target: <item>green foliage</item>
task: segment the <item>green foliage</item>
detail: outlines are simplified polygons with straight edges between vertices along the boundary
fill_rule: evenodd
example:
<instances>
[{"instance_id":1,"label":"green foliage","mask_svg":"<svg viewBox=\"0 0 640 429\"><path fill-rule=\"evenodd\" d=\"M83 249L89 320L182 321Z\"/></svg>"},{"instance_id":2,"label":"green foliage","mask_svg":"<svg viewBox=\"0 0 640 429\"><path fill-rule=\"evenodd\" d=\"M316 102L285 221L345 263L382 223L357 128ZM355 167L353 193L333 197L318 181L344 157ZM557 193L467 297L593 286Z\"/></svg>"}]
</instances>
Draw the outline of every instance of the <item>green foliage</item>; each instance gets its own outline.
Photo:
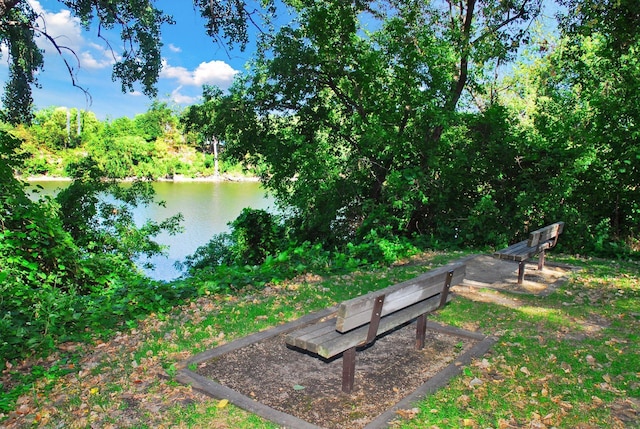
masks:
<instances>
[{"instance_id":1,"label":"green foliage","mask_svg":"<svg viewBox=\"0 0 640 429\"><path fill-rule=\"evenodd\" d=\"M276 251L282 247L281 243L284 238L284 231L282 227L275 216L264 210L258 210L245 208L235 220L231 222L231 237L235 244L232 251L232 258L235 263L243 265L257 265L262 263L268 255L273 255Z\"/></svg>"},{"instance_id":2,"label":"green foliage","mask_svg":"<svg viewBox=\"0 0 640 429\"><path fill-rule=\"evenodd\" d=\"M115 61L113 65L113 79L121 82L123 92L134 92L138 83L146 96L157 96L157 81L161 66L161 30L163 25L174 23L173 18L154 6L154 2L149 0L97 2L93 0L82 0L76 1L60 0L74 18L79 20L87 31L94 27L101 31L119 29L123 50L115 53L112 44L105 40L106 49L111 52ZM36 38L48 43L59 53L69 72L69 80L72 85L79 87L72 72L81 64L71 64L61 53L70 51L77 60L81 57L80 52L74 52L72 47L63 45L65 38L52 36L38 21L41 17L28 0L17 0L3 3L0 9L0 43L7 46L7 58L9 65L9 76L2 99L4 106L3 119L12 124L29 124L32 118L32 87L37 85L37 74L44 68L44 58L41 49L36 43ZM247 43L249 25L258 25L260 21L269 22L269 18L276 13L273 0L247 1L228 0L215 2L200 0L193 3L206 21L206 31L213 38L225 39L230 46L238 43L243 50ZM149 127L147 137L152 138L154 131Z\"/></svg>"},{"instance_id":3,"label":"green foliage","mask_svg":"<svg viewBox=\"0 0 640 429\"><path fill-rule=\"evenodd\" d=\"M211 147L209 147L212 139L218 139L224 133L220 128L220 124L216 118L219 108L219 104L222 98L222 91L218 88L206 85L203 88L203 100L202 104L193 105L188 107L181 115L180 120L187 135L194 134L200 149L205 152L213 152Z\"/></svg>"},{"instance_id":4,"label":"green foliage","mask_svg":"<svg viewBox=\"0 0 640 429\"><path fill-rule=\"evenodd\" d=\"M37 83L36 71L43 67L44 61L43 54L36 44L35 38L36 32L32 24L39 16L26 1L19 1L6 8L4 3L0 17L0 41L8 47L7 51L9 64L9 79L5 84L2 99L4 109L2 113L3 119L12 124L29 123L32 118L32 108L33 100L30 88Z\"/></svg>"},{"instance_id":5,"label":"green foliage","mask_svg":"<svg viewBox=\"0 0 640 429\"><path fill-rule=\"evenodd\" d=\"M14 154L19 142L3 130L0 135L0 226L0 352L3 361L15 359L26 354L44 352L54 347L57 342L80 338L91 333L95 334L109 325L133 320L140 315L161 311L192 295L196 289L174 287L163 283L154 283L140 275L134 263L139 256L149 256L162 252L163 248L152 239L162 231L179 232L180 215L158 223L149 221L139 227L135 224L131 210L138 204L152 204L153 190L148 182L136 182L125 186L103 180L104 173L88 160L74 172L75 181L58 195L58 202L48 198L33 200L25 195L24 184L15 179L12 170L19 167L19 158Z\"/></svg>"},{"instance_id":6,"label":"green foliage","mask_svg":"<svg viewBox=\"0 0 640 429\"><path fill-rule=\"evenodd\" d=\"M464 89L476 90L489 77L482 66L511 59L516 45L526 39L526 33L520 26L536 15L539 2L526 2L523 7L490 1L449 3L444 7L422 1L400 2L295 2L297 20L266 39L249 77L238 83L220 105L219 119L227 124L226 133L229 150L237 159L260 167L264 184L284 206L292 208L292 227L299 241L323 242L328 248L362 240L372 231L407 237L418 234L452 242L465 214L458 213L455 203L478 191L474 179L466 174L464 183L453 175L463 171L457 155L465 156L466 141L442 141L442 135L468 119L459 111L469 109L471 104ZM492 137L497 144L499 129ZM447 186L456 184L455 193Z\"/></svg>"},{"instance_id":7,"label":"green foliage","mask_svg":"<svg viewBox=\"0 0 640 429\"><path fill-rule=\"evenodd\" d=\"M568 11L563 20L563 35L548 55L526 64L514 78L519 100L512 103L525 114L522 119L532 128L523 130L536 154L529 163L524 157L522 174L534 185L520 194L516 200L521 207L530 206L533 212L544 213L547 219L561 219L567 222L566 238L560 242L573 252L604 255L629 256L636 252L640 221L638 209L640 176L638 142L640 113L638 109L639 65L636 53L639 48L638 31L628 2L582 2L579 8L575 1L567 1Z\"/></svg>"},{"instance_id":8,"label":"green foliage","mask_svg":"<svg viewBox=\"0 0 640 429\"><path fill-rule=\"evenodd\" d=\"M219 42L227 41L230 45L238 44L243 51L249 41L250 27L260 21L257 17L262 17L262 19L268 21L271 16L275 14L274 0L259 0L254 1L236 0L220 1L212 2L208 0L194 0L193 5L198 7L201 15L206 21L206 28L207 34Z\"/></svg>"},{"instance_id":9,"label":"green foliage","mask_svg":"<svg viewBox=\"0 0 640 429\"><path fill-rule=\"evenodd\" d=\"M38 111L32 124L9 127L11 134L23 141L16 153L24 155L24 159L14 169L15 173L27 177L32 176L71 177L72 171L88 157L100 167L106 177L119 179L138 178L170 178L176 175L184 175L188 177L209 176L231 172L240 175L245 174L240 164L222 154L217 163L208 146L203 152L197 152L180 132L178 115L162 103L154 101L147 112L131 119L125 117L100 122L93 113L71 109L51 107Z\"/></svg>"},{"instance_id":10,"label":"green foliage","mask_svg":"<svg viewBox=\"0 0 640 429\"><path fill-rule=\"evenodd\" d=\"M363 249L356 245L346 253L326 251L320 244L313 244L306 242L297 245L292 244L272 255L268 255L262 264L256 265L239 265L232 262L215 264L220 260L225 261L225 255L229 255L234 243L229 240L229 235L218 235L205 246L200 248L192 255L188 257L185 263L189 270L189 277L184 280L187 284L197 286L201 293L228 292L234 293L249 286L262 287L269 283L277 283L310 272L321 274L335 272L343 272L370 263L366 260L359 259L360 256L371 255L370 249Z\"/></svg>"},{"instance_id":11,"label":"green foliage","mask_svg":"<svg viewBox=\"0 0 640 429\"><path fill-rule=\"evenodd\" d=\"M113 120L107 120L104 125L102 134L102 138L110 138L123 137L133 135L141 135L136 129L134 121L127 117L120 117Z\"/></svg>"},{"instance_id":12,"label":"green foliage","mask_svg":"<svg viewBox=\"0 0 640 429\"><path fill-rule=\"evenodd\" d=\"M176 128L178 121L172 110L164 103L155 100L149 108L146 113L137 115L134 119L134 128L145 141L149 142L153 142L162 137L170 131Z\"/></svg>"},{"instance_id":13,"label":"green foliage","mask_svg":"<svg viewBox=\"0 0 640 429\"><path fill-rule=\"evenodd\" d=\"M155 95L157 91L155 87L161 66L160 47L160 28L162 24L172 23L172 19L154 6L153 2L148 1L104 3L87 0L79 1L59 1L70 10L71 14L79 19L88 30L94 24L104 29L112 29L118 25L121 29L121 37L127 48L121 52L114 52L115 61L113 68L114 79L121 80L123 91L133 91L135 83L141 83L144 94ZM0 11L0 41L9 45L9 57L10 79L5 87L3 99L6 119L13 124L30 122L32 105L31 88L38 83L35 77L44 65L42 52L34 40L40 36L60 52L69 48L63 45L60 38L54 38L47 33L46 26L38 25L39 14L27 0L19 0L4 4ZM74 77L70 74L69 79L75 85ZM69 70L76 66L67 64ZM107 43L107 50L112 48Z\"/></svg>"},{"instance_id":14,"label":"green foliage","mask_svg":"<svg viewBox=\"0 0 640 429\"><path fill-rule=\"evenodd\" d=\"M198 248L195 253L187 257L184 264L189 275L185 282L197 286L201 293L224 292L236 292L250 285L263 286L269 283L275 283L307 273L324 274L349 271L359 267L386 266L400 259L420 252L421 246L408 240L391 236L379 236L374 230L358 244L349 244L342 250L327 250L319 243L312 244L309 240L298 244L286 235L287 228L277 222L277 217L262 210L245 209L237 219L230 223L231 232L216 235L205 245Z\"/></svg>"},{"instance_id":15,"label":"green foliage","mask_svg":"<svg viewBox=\"0 0 640 429\"><path fill-rule=\"evenodd\" d=\"M212 87L203 87L203 103L187 109L180 119L163 103L155 101L144 115L99 123L91 113L48 108L32 115L30 87L43 60L33 41L35 14L26 0L13 3L0 13L0 39L8 44L9 78L4 96L6 122L25 122L10 129L22 144L3 131L0 137L0 246L1 330L0 353L15 357L29 349L41 350L114 316L116 324L164 307L205 290L237 290L251 283L263 285L311 271L319 273L389 263L424 247L500 247L524 238L529 230L560 219L567 223L560 250L625 257L637 255L640 219L640 131L640 74L637 15L631 2L563 1L569 6L558 42L545 39L531 44L526 61L504 80L507 92L497 94L499 67L532 41L524 27L538 12L539 2L462 1L455 4L422 1L332 2L290 1L296 21L264 36L251 72L237 81L228 95ZM164 250L153 239L160 231L178 231L179 218L136 226L132 213L135 205L152 203L148 181L120 187L112 179L208 174L217 170L211 142L225 142L221 170L237 169L236 161L259 171L265 185L288 211L286 220L259 210L245 210L231 225L231 233L218 235L185 261L193 278L182 287L151 283L136 272L134 260ZM95 15L109 28L119 21L131 30L122 36L136 41L114 70L127 90L137 80L152 94L158 70L159 25L171 20L143 0L112 8L91 1L63 2L88 24ZM241 44L247 42L244 1L218 10L226 3L196 2L209 22L209 30ZM65 169L75 180L56 200L30 200L12 173L57 175ZM189 143L183 145L178 125L182 124ZM272 2L260 2L270 13Z\"/></svg>"},{"instance_id":16,"label":"green foliage","mask_svg":"<svg viewBox=\"0 0 640 429\"><path fill-rule=\"evenodd\" d=\"M120 178L120 179L139 176L136 173L145 171L145 166L152 164L155 147L155 142L147 142L142 137L136 136L126 136L122 137L106 138L97 141L89 147L89 153L96 161L102 170L111 178ZM142 174L138 177L147 177L147 174Z\"/></svg>"},{"instance_id":17,"label":"green foliage","mask_svg":"<svg viewBox=\"0 0 640 429\"><path fill-rule=\"evenodd\" d=\"M25 195L23 184L14 179L11 169L13 163L6 157L11 155L15 142L3 131L0 135L0 167L3 179L0 183L0 276L0 321L2 336L0 343L0 355L10 358L27 350L50 346L54 336L64 335L77 315L71 302L78 284L85 282L86 278L80 250L66 231L57 217L55 207L50 200L33 201Z\"/></svg>"},{"instance_id":18,"label":"green foliage","mask_svg":"<svg viewBox=\"0 0 640 429\"><path fill-rule=\"evenodd\" d=\"M346 255L353 261L360 261L359 263L363 265L388 265L412 254L418 253L420 247L417 243L403 237L399 237L391 235L386 236L378 233L376 230L371 230L367 235L360 243L356 245L349 243L346 248Z\"/></svg>"},{"instance_id":19,"label":"green foliage","mask_svg":"<svg viewBox=\"0 0 640 429\"><path fill-rule=\"evenodd\" d=\"M260 265L270 256L274 255L283 248L285 237L284 227L280 224L277 217L267 211L245 208L235 220L229 223L231 232L216 235L205 245L197 249L194 254L188 257L185 264L189 268L194 270L225 265L246 266Z\"/></svg>"},{"instance_id":20,"label":"green foliage","mask_svg":"<svg viewBox=\"0 0 640 429\"><path fill-rule=\"evenodd\" d=\"M125 186L121 185L117 182L103 180L104 173L96 164L92 164L89 158L80 166L75 166L74 181L57 195L57 201L61 204L60 217L66 230L69 231L77 244L93 253L119 255L132 264L140 256L150 256L161 253L165 249L152 239L163 231L172 234L181 232L182 215L178 214L159 223L148 220L141 226L136 225L132 211L136 206L153 204L154 191L150 182L137 180Z\"/></svg>"},{"instance_id":21,"label":"green foliage","mask_svg":"<svg viewBox=\"0 0 640 429\"><path fill-rule=\"evenodd\" d=\"M41 110L36 113L33 124L34 135L40 146L52 150L57 150L70 147L76 147L79 143L79 136L75 126L72 134L71 112L65 107L57 108L49 107L51 108ZM73 118L75 123L76 116L74 114Z\"/></svg>"}]
</instances>

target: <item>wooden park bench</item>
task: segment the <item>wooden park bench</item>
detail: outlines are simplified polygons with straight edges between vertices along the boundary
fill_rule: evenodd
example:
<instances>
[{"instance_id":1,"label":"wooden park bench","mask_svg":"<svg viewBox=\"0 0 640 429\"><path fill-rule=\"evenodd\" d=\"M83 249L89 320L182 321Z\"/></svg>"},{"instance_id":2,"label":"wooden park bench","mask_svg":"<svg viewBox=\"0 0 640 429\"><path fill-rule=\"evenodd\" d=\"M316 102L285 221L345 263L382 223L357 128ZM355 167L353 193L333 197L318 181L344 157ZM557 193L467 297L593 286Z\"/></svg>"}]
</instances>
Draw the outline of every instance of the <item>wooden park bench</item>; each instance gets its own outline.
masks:
<instances>
[{"instance_id":1,"label":"wooden park bench","mask_svg":"<svg viewBox=\"0 0 640 429\"><path fill-rule=\"evenodd\" d=\"M494 253L494 256L500 259L516 261L519 263L517 284L522 284L524 276L525 266L525 261L539 253L538 264L538 269L543 270L545 261L545 251L554 247L557 243L559 235L563 232L564 222L557 222L530 233L528 239L512 245Z\"/></svg>"},{"instance_id":2,"label":"wooden park bench","mask_svg":"<svg viewBox=\"0 0 640 429\"><path fill-rule=\"evenodd\" d=\"M465 263L454 263L428 272L416 278L342 302L339 306L335 316L323 321L306 326L287 335L285 341L291 347L301 349L328 359L343 354L342 390L348 394L352 391L354 383L356 356L356 349L371 346L377 337L405 324L417 318L416 337L416 349L422 349L425 343L426 323L427 314L442 307L450 300L449 288L463 282L466 267Z\"/></svg>"}]
</instances>

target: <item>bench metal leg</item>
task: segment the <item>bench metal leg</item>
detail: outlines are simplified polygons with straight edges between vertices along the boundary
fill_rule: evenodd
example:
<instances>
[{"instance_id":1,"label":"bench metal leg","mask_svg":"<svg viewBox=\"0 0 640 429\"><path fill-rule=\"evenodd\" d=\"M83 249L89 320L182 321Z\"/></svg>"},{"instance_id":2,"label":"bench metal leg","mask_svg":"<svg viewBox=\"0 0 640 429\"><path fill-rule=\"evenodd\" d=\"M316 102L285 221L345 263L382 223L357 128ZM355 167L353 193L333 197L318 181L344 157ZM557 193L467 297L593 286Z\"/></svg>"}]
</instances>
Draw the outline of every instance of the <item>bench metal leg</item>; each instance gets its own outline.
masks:
<instances>
[{"instance_id":1,"label":"bench metal leg","mask_svg":"<svg viewBox=\"0 0 640 429\"><path fill-rule=\"evenodd\" d=\"M342 391L346 393L351 393L354 383L355 372L355 368L356 348L352 347L343 353L343 364L342 387Z\"/></svg>"},{"instance_id":2,"label":"bench metal leg","mask_svg":"<svg viewBox=\"0 0 640 429\"><path fill-rule=\"evenodd\" d=\"M539 254L538 266L538 270L543 270L545 262L545 252L543 249Z\"/></svg>"},{"instance_id":3,"label":"bench metal leg","mask_svg":"<svg viewBox=\"0 0 640 429\"><path fill-rule=\"evenodd\" d=\"M521 261L519 262L518 275L517 284L522 284L523 282L524 275L525 269L525 261Z\"/></svg>"},{"instance_id":4,"label":"bench metal leg","mask_svg":"<svg viewBox=\"0 0 640 429\"><path fill-rule=\"evenodd\" d=\"M447 301L447 299L451 285L451 283L453 276L453 270L448 272L443 289L441 294L441 298L440 302L439 307L444 307Z\"/></svg>"},{"instance_id":5,"label":"bench metal leg","mask_svg":"<svg viewBox=\"0 0 640 429\"><path fill-rule=\"evenodd\" d=\"M416 335L416 349L419 350L423 349L425 345L426 330L426 326L427 318L426 314L421 314L423 315L418 316L417 320Z\"/></svg>"}]
</instances>

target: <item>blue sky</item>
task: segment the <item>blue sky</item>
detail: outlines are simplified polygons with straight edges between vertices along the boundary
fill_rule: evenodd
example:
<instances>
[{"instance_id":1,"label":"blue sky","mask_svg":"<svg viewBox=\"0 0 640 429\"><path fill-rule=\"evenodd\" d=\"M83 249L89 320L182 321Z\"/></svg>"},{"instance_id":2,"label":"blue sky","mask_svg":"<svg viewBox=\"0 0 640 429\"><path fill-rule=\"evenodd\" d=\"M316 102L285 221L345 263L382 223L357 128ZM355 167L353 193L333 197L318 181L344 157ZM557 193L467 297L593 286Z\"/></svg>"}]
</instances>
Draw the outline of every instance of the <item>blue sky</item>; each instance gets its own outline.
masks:
<instances>
[{"instance_id":1,"label":"blue sky","mask_svg":"<svg viewBox=\"0 0 640 429\"><path fill-rule=\"evenodd\" d=\"M42 88L34 88L34 102L37 110L54 105L93 111L101 120L126 116L131 117L147 111L152 101L140 92L122 93L120 83L111 81L113 59L104 42L98 38L96 27L87 32L82 28L78 19L73 17L57 0L29 0L32 5L44 18L48 32L59 40L59 44L70 46L81 60L76 81L90 92L92 99L90 105L81 90L73 87L66 67L60 56L43 37L39 38L40 45L45 51L45 68L38 76ZM176 24L163 26L162 31L163 48L162 55L164 66L159 78L157 99L176 107L184 107L198 102L204 84L216 85L223 89L228 88L236 74L243 72L246 62L251 58L251 47L242 53L238 48L230 50L218 44L206 35L203 18L194 10L192 0L157 0L156 6L174 17ZM115 52L120 53L122 46L117 27L107 37ZM0 84L4 85L8 74L5 56L0 59ZM551 16L557 7L550 1L544 1L547 5L547 16ZM76 67L76 59L67 54L68 61Z\"/></svg>"},{"instance_id":2,"label":"blue sky","mask_svg":"<svg viewBox=\"0 0 640 429\"><path fill-rule=\"evenodd\" d=\"M59 39L60 43L73 48L80 60L80 67L77 74L77 82L91 93L92 100L90 106L83 92L72 86L70 77L60 56L43 37L38 43L45 51L45 67L38 77L41 88L34 88L34 102L37 110L54 105L93 111L101 120L126 116L132 117L136 114L146 112L152 101L140 92L122 94L120 82L113 82L111 78L113 59L104 42L98 39L96 27L86 32L80 25L79 20L73 17L57 0L29 0L34 8L40 11L46 22L48 32ZM235 74L242 72L251 54L250 49L243 53L237 48L230 50L216 43L206 35L202 19L190 0L159 0L156 6L175 17L176 24L162 26L162 55L164 65L158 83L158 99L172 106L186 106L197 102L204 84L216 85L224 89L230 85ZM122 49L117 28L107 36L117 54ZM6 60L4 56L0 62L0 79L3 87L8 75ZM70 63L75 64L75 59L67 54Z\"/></svg>"}]
</instances>

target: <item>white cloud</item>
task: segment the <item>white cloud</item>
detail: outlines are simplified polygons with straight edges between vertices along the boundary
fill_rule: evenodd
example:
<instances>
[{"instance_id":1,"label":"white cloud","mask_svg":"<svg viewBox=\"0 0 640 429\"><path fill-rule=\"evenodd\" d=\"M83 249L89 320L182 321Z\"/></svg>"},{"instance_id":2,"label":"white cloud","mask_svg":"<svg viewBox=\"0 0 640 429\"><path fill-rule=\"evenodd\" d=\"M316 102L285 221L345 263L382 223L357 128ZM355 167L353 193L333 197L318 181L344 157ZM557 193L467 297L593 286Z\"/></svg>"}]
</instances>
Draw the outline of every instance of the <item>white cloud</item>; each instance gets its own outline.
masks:
<instances>
[{"instance_id":1,"label":"white cloud","mask_svg":"<svg viewBox=\"0 0 640 429\"><path fill-rule=\"evenodd\" d=\"M180 93L180 92L183 87L184 86L179 86L179 87L172 91L170 99L174 102L178 104L186 104L188 105L193 104L197 101L197 97L188 96Z\"/></svg>"},{"instance_id":2,"label":"white cloud","mask_svg":"<svg viewBox=\"0 0 640 429\"><path fill-rule=\"evenodd\" d=\"M80 19L72 16L70 11L66 9L62 10L57 13L53 13L45 10L37 0L30 0L29 2L34 11L42 17L36 22L41 31L47 34L55 40L58 45L67 47L78 52L84 43L83 39ZM39 46L45 50L48 48L53 51L51 43L46 37L39 37L37 40Z\"/></svg>"},{"instance_id":3,"label":"white cloud","mask_svg":"<svg viewBox=\"0 0 640 429\"><path fill-rule=\"evenodd\" d=\"M215 84L222 87L221 83L225 84L224 86L230 85L234 77L238 72L225 62L221 61L212 61L205 63L201 63L196 69L193 74L195 83L199 86L206 84Z\"/></svg>"},{"instance_id":4,"label":"white cloud","mask_svg":"<svg viewBox=\"0 0 640 429\"><path fill-rule=\"evenodd\" d=\"M170 66L164 58L162 61L162 68L160 74L161 77L169 79L173 79L177 80L180 84L190 85L191 76L190 72L184 67L178 67Z\"/></svg>"},{"instance_id":5,"label":"white cloud","mask_svg":"<svg viewBox=\"0 0 640 429\"><path fill-rule=\"evenodd\" d=\"M74 54L80 62L80 67L90 69L103 69L112 66L114 62L113 54L103 46L96 43L90 43L84 38L80 19L72 16L68 9L63 9L56 13L45 10L37 0L29 0L30 5L41 17L37 22L38 27L58 44L62 49L63 54L69 63L75 68L75 61ZM42 36L37 38L38 46L43 49L49 54L60 55L47 37Z\"/></svg>"},{"instance_id":6,"label":"white cloud","mask_svg":"<svg viewBox=\"0 0 640 429\"><path fill-rule=\"evenodd\" d=\"M107 57L101 60L96 59L91 53L87 51L83 51L79 56L81 67L89 69L103 69L112 65L113 61Z\"/></svg>"},{"instance_id":7,"label":"white cloud","mask_svg":"<svg viewBox=\"0 0 640 429\"><path fill-rule=\"evenodd\" d=\"M168 46L169 50L175 53L179 53L183 51L182 50L181 48L177 46L172 43L171 42Z\"/></svg>"},{"instance_id":8,"label":"white cloud","mask_svg":"<svg viewBox=\"0 0 640 429\"><path fill-rule=\"evenodd\" d=\"M169 65L167 61L163 59L163 67L160 76L164 78L177 80L180 85L187 86L201 86L205 84L209 84L218 86L222 88L226 88L230 86L234 77L238 72L225 62L221 61L216 61L204 62L198 65L194 71L190 71L183 67Z\"/></svg>"}]
</instances>

